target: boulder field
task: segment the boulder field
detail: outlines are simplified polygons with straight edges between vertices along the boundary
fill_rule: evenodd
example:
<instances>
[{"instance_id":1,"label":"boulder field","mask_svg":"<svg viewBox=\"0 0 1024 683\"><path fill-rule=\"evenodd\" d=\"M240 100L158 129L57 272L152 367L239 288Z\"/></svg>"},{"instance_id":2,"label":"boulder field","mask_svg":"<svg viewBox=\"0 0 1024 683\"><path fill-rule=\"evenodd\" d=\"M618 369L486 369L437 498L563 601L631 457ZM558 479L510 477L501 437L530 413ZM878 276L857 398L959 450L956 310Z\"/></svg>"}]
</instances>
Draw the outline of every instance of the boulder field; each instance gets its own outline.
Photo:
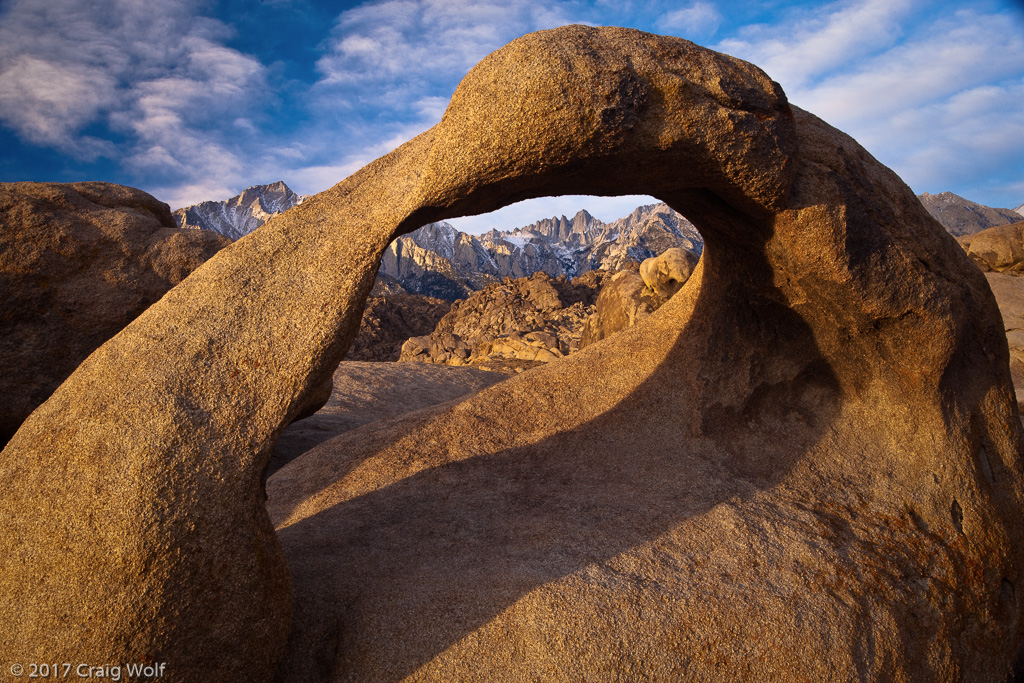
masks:
<instances>
[{"instance_id":1,"label":"boulder field","mask_svg":"<svg viewBox=\"0 0 1024 683\"><path fill-rule=\"evenodd\" d=\"M998 309L983 275L899 178L849 137L789 103L779 85L751 64L672 38L626 29L572 26L526 35L485 58L462 80L440 124L221 251L89 357L21 427L0 458L0 650L9 661L158 661L172 681L898 680L999 681L1009 675L1022 642L1023 560L1021 430ZM704 255L682 289L654 314L606 342L491 386L466 399L351 430L297 458L265 482L261 478L278 434L329 378L353 339L382 254L393 238L427 223L549 194L651 194L688 217L705 237Z\"/></svg>"}]
</instances>

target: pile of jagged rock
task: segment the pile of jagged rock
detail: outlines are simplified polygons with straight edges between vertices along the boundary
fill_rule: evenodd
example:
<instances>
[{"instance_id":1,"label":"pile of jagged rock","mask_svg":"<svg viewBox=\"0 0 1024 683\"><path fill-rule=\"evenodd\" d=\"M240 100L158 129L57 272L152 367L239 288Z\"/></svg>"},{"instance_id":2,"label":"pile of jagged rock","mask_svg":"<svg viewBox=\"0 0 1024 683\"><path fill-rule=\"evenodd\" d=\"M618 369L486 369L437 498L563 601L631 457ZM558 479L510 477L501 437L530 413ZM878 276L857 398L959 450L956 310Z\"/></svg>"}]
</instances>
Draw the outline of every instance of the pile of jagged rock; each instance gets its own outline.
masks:
<instances>
[{"instance_id":1,"label":"pile of jagged rock","mask_svg":"<svg viewBox=\"0 0 1024 683\"><path fill-rule=\"evenodd\" d=\"M398 281L385 275L378 276L364 310L359 330L345 359L352 361L398 361L403 343L411 337L430 333L452 306L450 302L433 297L408 292Z\"/></svg>"},{"instance_id":2,"label":"pile of jagged rock","mask_svg":"<svg viewBox=\"0 0 1024 683\"><path fill-rule=\"evenodd\" d=\"M519 368L556 360L635 324L655 311L683 286L700 258L696 253L673 247L660 255L612 274L602 270L589 272L570 281L563 276L553 278L543 271L518 279L507 278L455 303L431 333L408 339L402 347L400 360L452 365L495 365Z\"/></svg>"},{"instance_id":3,"label":"pile of jagged rock","mask_svg":"<svg viewBox=\"0 0 1024 683\"><path fill-rule=\"evenodd\" d=\"M519 362L548 362L565 356L578 348L585 321L595 310L599 291L608 275L603 270L589 272L570 281L563 276L554 278L542 271L526 278L507 278L473 294L467 300L455 302L431 334L409 338L402 347L401 360L454 365Z\"/></svg>"}]
</instances>

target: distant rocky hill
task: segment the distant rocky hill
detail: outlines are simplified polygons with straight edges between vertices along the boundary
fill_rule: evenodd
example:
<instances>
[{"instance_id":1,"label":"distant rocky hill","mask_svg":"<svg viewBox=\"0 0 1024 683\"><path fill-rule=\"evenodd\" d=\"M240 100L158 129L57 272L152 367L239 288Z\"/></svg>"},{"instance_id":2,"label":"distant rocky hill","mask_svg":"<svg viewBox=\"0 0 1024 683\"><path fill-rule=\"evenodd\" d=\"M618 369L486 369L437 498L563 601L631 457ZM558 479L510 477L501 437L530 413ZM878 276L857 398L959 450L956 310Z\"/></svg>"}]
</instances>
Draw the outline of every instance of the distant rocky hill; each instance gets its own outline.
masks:
<instances>
[{"instance_id":1,"label":"distant rocky hill","mask_svg":"<svg viewBox=\"0 0 1024 683\"><path fill-rule=\"evenodd\" d=\"M223 201L207 201L191 206L178 209L173 212L174 219L180 228L194 228L210 230L231 238L236 239L248 234L265 223L271 217L301 203L305 198L292 191L284 182L279 181L268 185L257 185L248 188L240 194Z\"/></svg>"},{"instance_id":2,"label":"distant rocky hill","mask_svg":"<svg viewBox=\"0 0 1024 683\"><path fill-rule=\"evenodd\" d=\"M960 236L976 233L988 228L1019 221L1021 214L1016 210L993 208L968 200L951 192L943 192L938 194L923 193L918 197L932 216L937 220L954 236Z\"/></svg>"}]
</instances>

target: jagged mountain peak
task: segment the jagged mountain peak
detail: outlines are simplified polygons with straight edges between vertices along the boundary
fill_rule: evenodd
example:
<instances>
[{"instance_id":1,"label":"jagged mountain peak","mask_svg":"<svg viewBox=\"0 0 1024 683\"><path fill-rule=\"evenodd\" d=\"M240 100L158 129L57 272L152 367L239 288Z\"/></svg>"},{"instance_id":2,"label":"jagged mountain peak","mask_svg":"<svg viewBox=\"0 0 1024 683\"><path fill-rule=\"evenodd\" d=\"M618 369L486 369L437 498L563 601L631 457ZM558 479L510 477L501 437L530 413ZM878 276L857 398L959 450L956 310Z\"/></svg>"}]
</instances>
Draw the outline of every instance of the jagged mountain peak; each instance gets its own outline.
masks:
<instances>
[{"instance_id":1,"label":"jagged mountain peak","mask_svg":"<svg viewBox=\"0 0 1024 683\"><path fill-rule=\"evenodd\" d=\"M306 198L295 193L282 180L264 185L255 185L247 188L239 194L224 201L209 201L176 210L173 215L179 227L211 230L234 239L238 239L258 228L272 216L287 210L301 203Z\"/></svg>"}]
</instances>

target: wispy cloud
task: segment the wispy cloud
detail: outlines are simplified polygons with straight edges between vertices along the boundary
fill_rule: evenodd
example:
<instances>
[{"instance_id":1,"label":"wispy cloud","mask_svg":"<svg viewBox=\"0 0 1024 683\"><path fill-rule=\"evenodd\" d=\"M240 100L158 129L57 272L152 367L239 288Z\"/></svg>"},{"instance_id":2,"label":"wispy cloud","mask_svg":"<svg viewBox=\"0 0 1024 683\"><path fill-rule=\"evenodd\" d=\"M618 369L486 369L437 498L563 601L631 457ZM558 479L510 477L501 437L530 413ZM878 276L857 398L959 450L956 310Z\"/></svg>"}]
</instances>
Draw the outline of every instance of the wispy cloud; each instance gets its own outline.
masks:
<instances>
[{"instance_id":1,"label":"wispy cloud","mask_svg":"<svg viewBox=\"0 0 1024 683\"><path fill-rule=\"evenodd\" d=\"M1010 183L984 171L985 164L1024 173L1024 113L1021 80L1024 74L1024 34L1019 16L1011 12L985 13L970 9L935 13L924 5L901 0L831 3L806 16L791 30L781 25L751 27L741 31L742 38L724 40L716 47L756 63L785 88L790 100L853 136L882 161L898 172L916 190L937 192L955 186L984 202Z\"/></svg>"},{"instance_id":2,"label":"wispy cloud","mask_svg":"<svg viewBox=\"0 0 1024 683\"><path fill-rule=\"evenodd\" d=\"M557 3L541 3L528 0L487 1L453 0L388 0L368 4L343 12L336 21L327 53L316 64L322 76L321 85L374 85L361 96L370 99L386 96L391 89L425 91L437 83L452 85L485 55L524 33L570 23L570 19Z\"/></svg>"},{"instance_id":3,"label":"wispy cloud","mask_svg":"<svg viewBox=\"0 0 1024 683\"><path fill-rule=\"evenodd\" d=\"M912 9L912 0L862 0L858 2L837 2L794 11L782 21L770 24L757 24L741 28L737 36L719 42L718 49L755 63L788 89L800 89L822 75L841 69L852 62L893 46L901 35L903 22Z\"/></svg>"},{"instance_id":4,"label":"wispy cloud","mask_svg":"<svg viewBox=\"0 0 1024 683\"><path fill-rule=\"evenodd\" d=\"M222 133L220 122L227 116L231 122L268 96L261 62L222 45L232 29L222 22L197 15L199 4L190 0L156 4L134 0L102 0L86 3L75 0L15 0L4 12L0 26L0 121L31 143L53 147L85 161L100 156L114 157L141 176L175 174L187 184L204 174L221 179L240 179L244 166Z\"/></svg>"},{"instance_id":5,"label":"wispy cloud","mask_svg":"<svg viewBox=\"0 0 1024 683\"><path fill-rule=\"evenodd\" d=\"M699 37L713 36L724 18L714 4L704 1L694 2L689 6L665 12L656 21L658 29L666 33L671 33L692 39Z\"/></svg>"}]
</instances>

